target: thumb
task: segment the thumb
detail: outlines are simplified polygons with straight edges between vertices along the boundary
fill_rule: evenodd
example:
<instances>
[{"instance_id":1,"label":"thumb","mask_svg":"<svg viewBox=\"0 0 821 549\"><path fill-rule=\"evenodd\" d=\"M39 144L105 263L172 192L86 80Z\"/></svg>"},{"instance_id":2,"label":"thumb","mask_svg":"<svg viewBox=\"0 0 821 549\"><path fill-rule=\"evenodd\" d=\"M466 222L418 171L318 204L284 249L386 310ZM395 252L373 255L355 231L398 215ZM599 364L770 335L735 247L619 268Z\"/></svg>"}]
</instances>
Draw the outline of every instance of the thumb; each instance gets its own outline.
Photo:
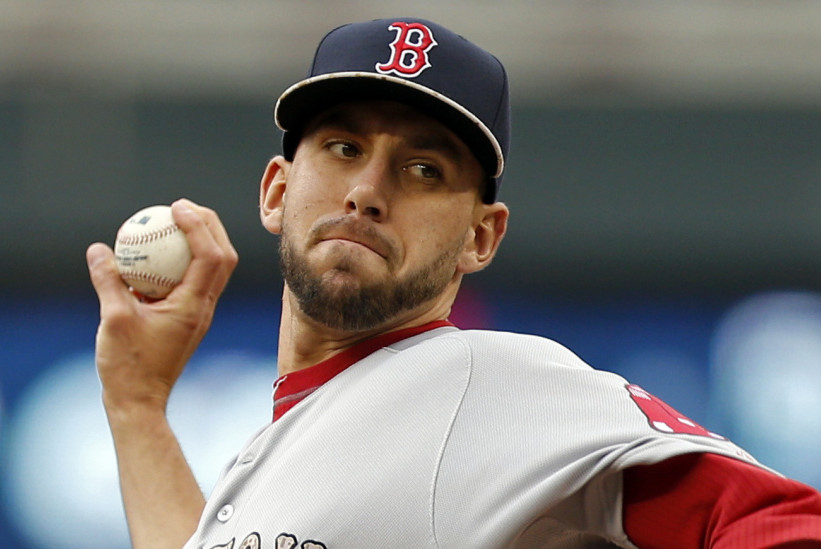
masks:
<instances>
[{"instance_id":1,"label":"thumb","mask_svg":"<svg viewBox=\"0 0 821 549\"><path fill-rule=\"evenodd\" d=\"M102 305L110 299L122 299L122 296L129 294L128 290L120 276L112 249L103 243L94 243L87 248L86 259L92 284Z\"/></svg>"}]
</instances>

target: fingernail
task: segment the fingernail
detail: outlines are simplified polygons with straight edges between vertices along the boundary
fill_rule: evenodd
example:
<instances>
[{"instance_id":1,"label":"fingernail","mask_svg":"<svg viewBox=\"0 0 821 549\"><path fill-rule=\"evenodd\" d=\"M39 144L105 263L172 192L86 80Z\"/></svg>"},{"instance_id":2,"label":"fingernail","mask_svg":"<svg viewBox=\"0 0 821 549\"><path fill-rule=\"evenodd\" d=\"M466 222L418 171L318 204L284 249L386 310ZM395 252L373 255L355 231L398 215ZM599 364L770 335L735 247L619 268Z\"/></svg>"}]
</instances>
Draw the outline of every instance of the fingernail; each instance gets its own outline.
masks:
<instances>
[{"instance_id":1,"label":"fingernail","mask_svg":"<svg viewBox=\"0 0 821 549\"><path fill-rule=\"evenodd\" d=\"M95 245L91 245L87 250L87 263L89 267L93 267L100 263L103 259L103 254L98 251L98 247Z\"/></svg>"},{"instance_id":2,"label":"fingernail","mask_svg":"<svg viewBox=\"0 0 821 549\"><path fill-rule=\"evenodd\" d=\"M177 208L180 212L186 213L184 212L191 212L192 210L190 206L187 201L183 199L179 199L172 204L172 208L173 207Z\"/></svg>"}]
</instances>

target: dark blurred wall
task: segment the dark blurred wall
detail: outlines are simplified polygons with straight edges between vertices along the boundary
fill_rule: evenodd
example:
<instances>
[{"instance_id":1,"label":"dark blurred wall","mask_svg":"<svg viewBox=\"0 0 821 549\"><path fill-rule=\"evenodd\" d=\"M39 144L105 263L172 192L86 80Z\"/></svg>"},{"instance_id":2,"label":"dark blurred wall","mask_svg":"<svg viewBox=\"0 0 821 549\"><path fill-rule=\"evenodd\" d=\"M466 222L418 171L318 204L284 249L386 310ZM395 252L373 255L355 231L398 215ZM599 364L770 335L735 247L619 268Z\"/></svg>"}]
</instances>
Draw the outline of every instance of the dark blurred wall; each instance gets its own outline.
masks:
<instances>
[{"instance_id":1,"label":"dark blurred wall","mask_svg":"<svg viewBox=\"0 0 821 549\"><path fill-rule=\"evenodd\" d=\"M530 289L542 293L634 292L695 293L740 293L773 286L821 289L821 227L817 214L821 200L821 111L714 108L609 108L522 107L514 112L514 141L501 196L513 210L509 234L497 262L473 281L477 286ZM118 224L137 208L186 196L219 211L240 253L241 263L230 287L237 289L278 281L273 240L259 227L257 209L258 182L267 159L279 149L279 137L271 120L272 104L230 101L133 101L26 96L26 100L0 102L0 210L2 291L33 293L86 291L88 287L83 255L86 245L95 240L112 241Z\"/></svg>"}]
</instances>

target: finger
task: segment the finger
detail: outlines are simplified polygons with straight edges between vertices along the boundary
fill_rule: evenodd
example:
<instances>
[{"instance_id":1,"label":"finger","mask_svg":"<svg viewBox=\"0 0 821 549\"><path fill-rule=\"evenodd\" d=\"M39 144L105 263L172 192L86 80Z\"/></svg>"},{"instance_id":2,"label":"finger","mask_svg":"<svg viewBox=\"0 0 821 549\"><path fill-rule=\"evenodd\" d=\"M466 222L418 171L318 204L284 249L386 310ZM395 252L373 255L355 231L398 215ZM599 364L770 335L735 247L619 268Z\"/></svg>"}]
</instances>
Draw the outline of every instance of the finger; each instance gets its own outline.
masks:
<instances>
[{"instance_id":1,"label":"finger","mask_svg":"<svg viewBox=\"0 0 821 549\"><path fill-rule=\"evenodd\" d=\"M198 295L205 295L213 292L220 293L226 285L237 262L237 254L227 237L227 233L215 212L186 200L178 200L172 206L172 211L176 223L185 234L192 252L192 261L184 277L183 286Z\"/></svg>"},{"instance_id":2,"label":"finger","mask_svg":"<svg viewBox=\"0 0 821 549\"><path fill-rule=\"evenodd\" d=\"M98 242L89 246L86 253L86 259L91 281L100 301L101 309L101 315L111 306L123 304L128 300L134 300L123 281L118 270L112 249L107 245Z\"/></svg>"},{"instance_id":3,"label":"finger","mask_svg":"<svg viewBox=\"0 0 821 549\"><path fill-rule=\"evenodd\" d=\"M175 202L179 204L177 207L172 204L172 213L175 208L182 208L187 207L196 212L205 222L206 226L219 246L224 250L228 251L235 252L225 228L215 211L211 209L197 204L187 199L181 199Z\"/></svg>"}]
</instances>

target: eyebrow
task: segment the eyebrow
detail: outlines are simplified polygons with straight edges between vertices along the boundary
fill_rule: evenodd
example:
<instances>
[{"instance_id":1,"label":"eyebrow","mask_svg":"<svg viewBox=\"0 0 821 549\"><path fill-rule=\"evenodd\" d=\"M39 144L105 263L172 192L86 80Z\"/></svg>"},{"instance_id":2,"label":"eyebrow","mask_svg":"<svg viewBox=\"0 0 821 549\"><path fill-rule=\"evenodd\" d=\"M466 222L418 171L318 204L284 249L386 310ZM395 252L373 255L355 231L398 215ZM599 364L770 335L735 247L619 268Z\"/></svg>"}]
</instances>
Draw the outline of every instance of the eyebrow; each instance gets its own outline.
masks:
<instances>
[{"instance_id":1,"label":"eyebrow","mask_svg":"<svg viewBox=\"0 0 821 549\"><path fill-rule=\"evenodd\" d=\"M442 131L420 131L404 137L411 148L415 149L439 152L456 164L463 164L464 149L455 142L456 138ZM324 128L338 129L345 132L355 134L363 134L368 133L367 126L359 118L340 110L333 109L320 115L306 127L306 135Z\"/></svg>"},{"instance_id":2,"label":"eyebrow","mask_svg":"<svg viewBox=\"0 0 821 549\"><path fill-rule=\"evenodd\" d=\"M436 151L442 154L455 163L459 165L463 164L463 155L461 150L450 136L438 131L411 136L408 141L411 146L416 149Z\"/></svg>"},{"instance_id":3,"label":"eyebrow","mask_svg":"<svg viewBox=\"0 0 821 549\"><path fill-rule=\"evenodd\" d=\"M341 111L332 109L318 116L306 126L305 131L306 135L314 132L320 129L328 127L340 129L350 133L364 133L364 125L355 118Z\"/></svg>"}]
</instances>

